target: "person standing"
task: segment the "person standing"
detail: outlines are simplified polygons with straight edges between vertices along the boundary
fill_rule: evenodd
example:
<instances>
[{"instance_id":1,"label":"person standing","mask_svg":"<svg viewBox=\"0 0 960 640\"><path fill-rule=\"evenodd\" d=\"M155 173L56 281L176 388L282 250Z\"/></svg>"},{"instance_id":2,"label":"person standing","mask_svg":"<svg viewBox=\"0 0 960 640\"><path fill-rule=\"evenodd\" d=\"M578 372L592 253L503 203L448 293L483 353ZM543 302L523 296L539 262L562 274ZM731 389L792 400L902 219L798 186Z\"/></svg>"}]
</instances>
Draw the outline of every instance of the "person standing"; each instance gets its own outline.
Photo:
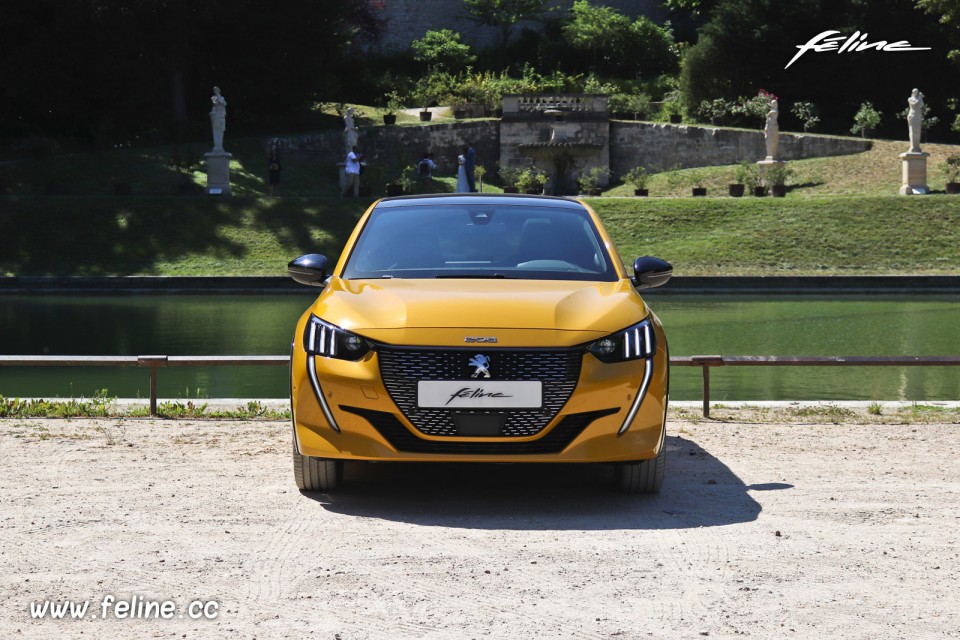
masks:
<instances>
[{"instance_id":1,"label":"person standing","mask_svg":"<svg viewBox=\"0 0 960 640\"><path fill-rule=\"evenodd\" d=\"M346 180L344 190L341 194L341 197L346 197L352 191L353 197L359 197L359 189L361 164L361 155L359 154L357 146L353 146L351 151L347 154L346 159L344 172Z\"/></svg>"},{"instance_id":2,"label":"person standing","mask_svg":"<svg viewBox=\"0 0 960 640\"><path fill-rule=\"evenodd\" d=\"M458 155L458 168L456 192L461 193L469 192L470 188L465 167L467 148L463 146L462 153Z\"/></svg>"},{"instance_id":3,"label":"person standing","mask_svg":"<svg viewBox=\"0 0 960 640\"><path fill-rule=\"evenodd\" d=\"M279 147L276 143L272 144L268 158L268 196L274 196L280 184L280 173L282 169Z\"/></svg>"},{"instance_id":4,"label":"person standing","mask_svg":"<svg viewBox=\"0 0 960 640\"><path fill-rule=\"evenodd\" d=\"M466 173L466 177L469 187L469 192L473 193L477 191L475 184L475 179L474 170L476 166L476 152L472 144L469 140L467 143L467 148L465 156L464 169Z\"/></svg>"},{"instance_id":5,"label":"person standing","mask_svg":"<svg viewBox=\"0 0 960 640\"><path fill-rule=\"evenodd\" d=\"M435 163L432 158L432 154L425 152L418 164L418 175L421 186L421 191L427 193L432 192L432 172L436 167Z\"/></svg>"}]
</instances>

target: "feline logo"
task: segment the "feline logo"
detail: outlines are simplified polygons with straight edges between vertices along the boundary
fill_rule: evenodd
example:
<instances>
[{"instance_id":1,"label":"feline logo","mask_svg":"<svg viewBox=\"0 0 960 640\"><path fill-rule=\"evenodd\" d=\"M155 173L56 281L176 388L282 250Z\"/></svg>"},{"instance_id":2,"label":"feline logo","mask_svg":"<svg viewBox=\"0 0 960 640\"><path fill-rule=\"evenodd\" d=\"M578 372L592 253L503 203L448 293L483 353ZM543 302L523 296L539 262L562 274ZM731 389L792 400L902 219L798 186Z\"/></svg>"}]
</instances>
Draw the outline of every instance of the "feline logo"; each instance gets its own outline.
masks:
<instances>
[{"instance_id":1,"label":"feline logo","mask_svg":"<svg viewBox=\"0 0 960 640\"><path fill-rule=\"evenodd\" d=\"M784 68L788 68L805 53L811 50L817 53L835 51L839 54L864 51L870 49L886 52L896 52L930 50L930 47L912 47L909 42L903 40L892 42L882 40L871 43L867 41L868 34L856 31L848 37L841 35L834 35L842 33L835 30L827 30L813 37L805 44L796 46L799 50Z\"/></svg>"}]
</instances>

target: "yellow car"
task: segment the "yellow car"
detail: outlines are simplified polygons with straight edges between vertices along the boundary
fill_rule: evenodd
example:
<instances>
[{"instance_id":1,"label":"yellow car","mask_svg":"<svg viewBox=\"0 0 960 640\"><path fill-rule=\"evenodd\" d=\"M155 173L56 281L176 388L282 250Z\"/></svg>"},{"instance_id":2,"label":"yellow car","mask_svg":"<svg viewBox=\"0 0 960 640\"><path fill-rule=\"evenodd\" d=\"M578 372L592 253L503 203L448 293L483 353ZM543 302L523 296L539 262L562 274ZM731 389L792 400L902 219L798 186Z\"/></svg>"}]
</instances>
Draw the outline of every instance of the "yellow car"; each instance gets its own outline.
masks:
<instances>
[{"instance_id":1,"label":"yellow car","mask_svg":"<svg viewBox=\"0 0 960 640\"><path fill-rule=\"evenodd\" d=\"M309 254L290 262L288 272L297 282L322 288L320 294L296 325L291 360L294 476L303 491L330 491L341 485L344 461L613 463L620 488L633 492L657 492L664 478L665 424L669 383L667 343L661 324L636 290L663 285L673 273L669 263L649 256L637 259L630 279L596 213L582 201L542 196L454 194L390 198L377 201L363 214L331 272L323 255Z\"/></svg>"}]
</instances>

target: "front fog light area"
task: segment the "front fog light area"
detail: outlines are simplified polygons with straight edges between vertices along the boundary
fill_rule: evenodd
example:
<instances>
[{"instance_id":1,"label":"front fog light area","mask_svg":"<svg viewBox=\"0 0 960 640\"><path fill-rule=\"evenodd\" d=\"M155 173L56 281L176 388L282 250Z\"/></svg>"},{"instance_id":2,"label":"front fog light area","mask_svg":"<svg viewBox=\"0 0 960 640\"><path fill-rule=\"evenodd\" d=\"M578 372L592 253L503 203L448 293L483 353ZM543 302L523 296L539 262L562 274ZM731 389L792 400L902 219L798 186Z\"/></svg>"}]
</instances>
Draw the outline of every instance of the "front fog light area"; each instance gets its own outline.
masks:
<instances>
[{"instance_id":1,"label":"front fog light area","mask_svg":"<svg viewBox=\"0 0 960 640\"><path fill-rule=\"evenodd\" d=\"M613 363L648 358L652 357L656 350L656 339L651 320L648 318L643 321L619 332L596 341L587 346L587 350L604 363Z\"/></svg>"}]
</instances>

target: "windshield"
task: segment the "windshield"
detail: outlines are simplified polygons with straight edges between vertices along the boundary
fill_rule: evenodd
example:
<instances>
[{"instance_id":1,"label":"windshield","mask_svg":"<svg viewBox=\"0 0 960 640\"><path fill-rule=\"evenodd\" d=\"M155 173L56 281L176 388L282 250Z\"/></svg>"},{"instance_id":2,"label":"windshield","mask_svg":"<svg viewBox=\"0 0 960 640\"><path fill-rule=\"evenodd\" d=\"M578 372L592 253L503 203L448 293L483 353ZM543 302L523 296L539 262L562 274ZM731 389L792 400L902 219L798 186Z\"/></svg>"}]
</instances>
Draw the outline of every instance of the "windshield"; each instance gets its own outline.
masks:
<instances>
[{"instance_id":1,"label":"windshield","mask_svg":"<svg viewBox=\"0 0 960 640\"><path fill-rule=\"evenodd\" d=\"M343 278L504 278L560 280L615 281L618 276L586 210L567 207L460 204L418 204L409 206L374 209L363 229L345 266Z\"/></svg>"}]
</instances>

